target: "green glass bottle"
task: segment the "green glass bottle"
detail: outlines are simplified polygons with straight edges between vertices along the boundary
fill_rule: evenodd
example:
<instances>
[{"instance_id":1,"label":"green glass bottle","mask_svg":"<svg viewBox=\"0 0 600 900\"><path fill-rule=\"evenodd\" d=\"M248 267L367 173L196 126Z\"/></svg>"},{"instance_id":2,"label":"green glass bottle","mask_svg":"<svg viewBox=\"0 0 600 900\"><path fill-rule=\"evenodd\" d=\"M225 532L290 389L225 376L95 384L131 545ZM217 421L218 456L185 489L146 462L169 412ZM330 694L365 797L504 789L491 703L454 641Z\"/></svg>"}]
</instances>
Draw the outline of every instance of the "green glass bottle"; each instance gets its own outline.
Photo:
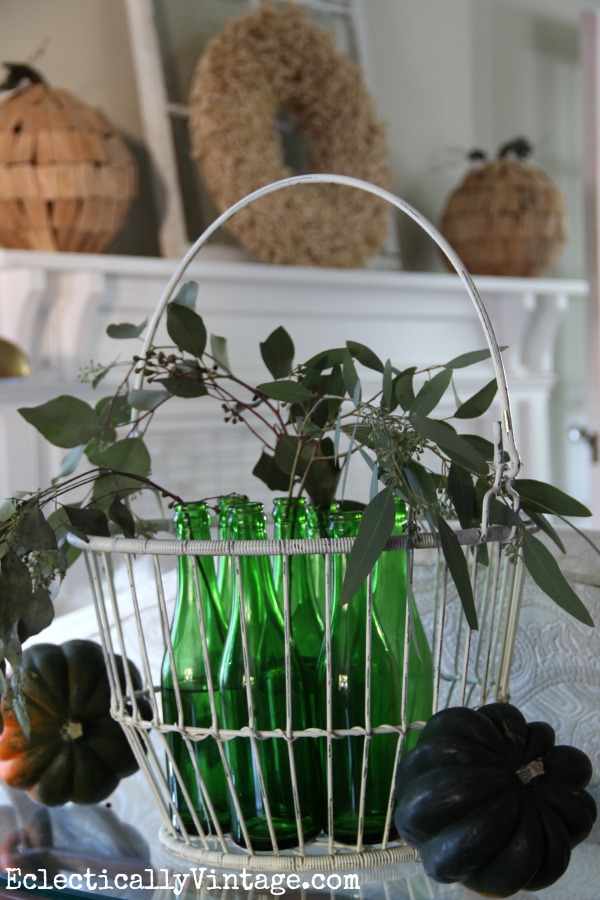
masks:
<instances>
[{"instance_id":1,"label":"green glass bottle","mask_svg":"<svg viewBox=\"0 0 600 900\"><path fill-rule=\"evenodd\" d=\"M216 708L219 715L218 673L223 651L225 630L219 605L213 558L180 556L178 560L178 584L175 610L171 628L174 668L167 648L162 665L161 688L164 724L179 723L176 684L181 698L184 726L207 728L213 725L196 594L194 567L197 573L198 590L203 619ZM221 757L215 739L209 736L194 744L196 760L220 826L226 831L229 827L228 791ZM193 761L182 737L175 733L168 733L167 739L181 777L204 832L216 832L209 808L205 803L196 775ZM175 521L178 539L210 540L209 512L203 502L176 506ZM168 778L173 804L178 811L188 832L197 833L190 810L171 765L167 759Z\"/></svg>"},{"instance_id":2,"label":"green glass bottle","mask_svg":"<svg viewBox=\"0 0 600 900\"><path fill-rule=\"evenodd\" d=\"M291 631L303 664L305 679L305 688L310 698L310 724L316 724L316 670L324 634L324 622L317 601L309 555L290 555L287 560L287 577L291 618ZM275 538L285 540L307 540L307 504L304 498L279 497L275 499L273 511L274 531ZM274 558L274 583L280 609L283 609L283 558L279 556Z\"/></svg>"},{"instance_id":3,"label":"green glass bottle","mask_svg":"<svg viewBox=\"0 0 600 900\"><path fill-rule=\"evenodd\" d=\"M331 647L331 708L333 729L365 728L367 607L367 588L366 582L346 605L340 604L340 592L347 564L348 554L332 554ZM366 738L360 734L334 739L331 743L332 758L331 765L334 816L333 829L335 839L347 844L357 844L358 836L365 743ZM391 733L374 735L370 740L364 806L363 843L378 843L383 839L393 780L398 741L397 735ZM383 629L373 613L371 630L370 727L397 724L401 689L397 665ZM338 509L330 512L330 533L332 538L355 537L360 523L361 511ZM322 728L327 727L327 655L324 641L318 665L318 699L319 722ZM329 770L325 745L322 762L325 773Z\"/></svg>"},{"instance_id":4,"label":"green glass bottle","mask_svg":"<svg viewBox=\"0 0 600 900\"><path fill-rule=\"evenodd\" d=\"M271 562L268 556L239 558L242 599L235 583L232 615L220 672L220 689L223 728L237 730L250 725L257 731L285 730L287 725L285 651L283 618L277 604ZM267 811L260 787L259 766L262 775L277 845L280 849L299 845L299 840L293 798L292 775L287 741L278 737L251 741L249 737L242 736L226 741L226 751L232 776L252 847L256 850L275 850L268 826ZM315 789L315 774L318 770L318 751L315 739L299 738L292 745L301 816L300 830L307 842L321 831L321 814L322 792ZM266 522L262 504L248 504L230 509L229 522L234 540L265 540ZM293 730L304 730L308 725L309 713L302 666L293 639L290 643L290 663ZM246 844L241 821L231 802L232 838L240 845ZM248 652L249 686L244 665L242 624L245 630ZM248 721L250 707L253 721Z\"/></svg>"},{"instance_id":5,"label":"green glass bottle","mask_svg":"<svg viewBox=\"0 0 600 900\"><path fill-rule=\"evenodd\" d=\"M224 621L228 624L230 620L231 614L233 591L233 569L231 557L225 556L219 558L217 569L217 587ZM219 499L217 514L217 531L219 540L228 540L231 536L228 521L230 507L248 502L246 498L239 496L226 496Z\"/></svg>"},{"instance_id":6,"label":"green glass bottle","mask_svg":"<svg viewBox=\"0 0 600 900\"><path fill-rule=\"evenodd\" d=\"M329 534L329 514L332 507L330 503L312 504L307 505L307 531L306 535L308 539L314 539L327 538ZM326 559L323 554L310 554L309 563L317 604L322 621L325 622L325 571Z\"/></svg>"},{"instance_id":7,"label":"green glass bottle","mask_svg":"<svg viewBox=\"0 0 600 900\"><path fill-rule=\"evenodd\" d=\"M407 600L407 553L403 550L390 550L382 553L374 567L373 578L373 602L376 615L390 642L401 678L404 661ZM410 607L410 640L406 713L407 722L426 721L431 716L433 704L433 665L430 647L413 595ZM393 535L403 535L407 516L404 502L400 497L395 497L396 514ZM405 751L415 746L419 736L418 731L410 731L403 746Z\"/></svg>"}]
</instances>

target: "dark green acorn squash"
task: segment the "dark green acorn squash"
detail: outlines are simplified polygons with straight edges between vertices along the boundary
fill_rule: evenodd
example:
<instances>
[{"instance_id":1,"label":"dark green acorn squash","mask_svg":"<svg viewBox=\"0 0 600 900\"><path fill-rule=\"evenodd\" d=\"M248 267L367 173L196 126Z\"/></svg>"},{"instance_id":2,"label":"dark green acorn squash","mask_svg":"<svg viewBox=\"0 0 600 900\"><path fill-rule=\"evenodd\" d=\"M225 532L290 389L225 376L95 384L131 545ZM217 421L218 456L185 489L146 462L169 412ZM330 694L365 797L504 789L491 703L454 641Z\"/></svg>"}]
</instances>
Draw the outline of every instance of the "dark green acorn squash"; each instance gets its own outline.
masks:
<instances>
[{"instance_id":1,"label":"dark green acorn squash","mask_svg":"<svg viewBox=\"0 0 600 900\"><path fill-rule=\"evenodd\" d=\"M110 715L110 686L101 645L89 640L73 640L60 645L36 644L24 652L18 681L20 697L29 718L30 734L25 734L15 713L16 693L11 679L0 707L3 721L0 743L0 778L11 787L27 790L34 799L48 806L58 806L70 801L82 804L98 803L111 794L122 778L134 773L138 766L124 731ZM138 670L129 662L131 682L134 690L140 690L142 683ZM136 702L142 716L148 719L151 714L150 704L142 698ZM125 671L122 658L115 657L120 685L125 687Z\"/></svg>"},{"instance_id":2,"label":"dark green acorn squash","mask_svg":"<svg viewBox=\"0 0 600 900\"><path fill-rule=\"evenodd\" d=\"M555 733L551 726L542 722L527 723L520 711L510 704L496 703L481 707L478 711L465 708L450 708L436 713L425 725L417 746L402 759L398 770L396 824L400 836L419 851L425 871L432 878L441 883L460 882L475 891L497 897L507 897L523 888L533 891L547 887L559 879L568 867L572 848L588 836L596 818L596 802L585 789L593 773L590 759L580 750L567 746L555 746Z\"/></svg>"}]
</instances>

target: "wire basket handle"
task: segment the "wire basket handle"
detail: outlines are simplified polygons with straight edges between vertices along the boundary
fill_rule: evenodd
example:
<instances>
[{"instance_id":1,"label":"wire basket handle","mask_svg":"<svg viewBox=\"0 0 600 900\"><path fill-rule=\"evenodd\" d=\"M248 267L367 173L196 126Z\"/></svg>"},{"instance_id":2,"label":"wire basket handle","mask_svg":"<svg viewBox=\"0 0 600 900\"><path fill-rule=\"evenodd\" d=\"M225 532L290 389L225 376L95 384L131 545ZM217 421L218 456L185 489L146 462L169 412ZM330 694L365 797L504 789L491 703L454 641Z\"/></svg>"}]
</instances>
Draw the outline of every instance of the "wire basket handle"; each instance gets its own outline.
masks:
<instances>
[{"instance_id":1,"label":"wire basket handle","mask_svg":"<svg viewBox=\"0 0 600 900\"><path fill-rule=\"evenodd\" d=\"M160 320L180 281L191 263L208 240L218 229L238 212L258 199L282 189L308 183L334 183L356 188L379 197L406 214L422 228L440 248L460 278L475 307L488 344L498 386L502 414L495 438L495 461L496 476L494 487L484 503L482 526L483 535L487 535L489 499L503 487L518 508L518 496L512 488L512 479L516 477L521 467L521 461L515 441L507 382L503 360L490 318L472 278L455 250L429 220L407 202L391 192L364 180L340 174L315 173L294 176L268 184L250 193L232 205L213 221L189 248L176 267L159 301L149 324L141 355L146 354L153 342ZM143 371L136 378L136 388L142 387Z\"/></svg>"}]
</instances>

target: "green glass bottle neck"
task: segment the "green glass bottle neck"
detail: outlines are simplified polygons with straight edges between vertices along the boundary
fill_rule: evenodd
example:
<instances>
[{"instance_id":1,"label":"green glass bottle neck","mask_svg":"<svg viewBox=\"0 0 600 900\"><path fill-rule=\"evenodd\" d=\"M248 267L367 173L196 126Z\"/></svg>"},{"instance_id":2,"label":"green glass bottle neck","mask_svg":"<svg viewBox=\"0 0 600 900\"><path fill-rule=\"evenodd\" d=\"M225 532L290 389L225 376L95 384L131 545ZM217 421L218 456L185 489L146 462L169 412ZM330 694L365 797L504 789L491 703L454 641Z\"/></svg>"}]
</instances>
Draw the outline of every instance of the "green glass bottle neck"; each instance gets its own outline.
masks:
<instances>
[{"instance_id":1,"label":"green glass bottle neck","mask_svg":"<svg viewBox=\"0 0 600 900\"><path fill-rule=\"evenodd\" d=\"M404 533L404 527L407 520L407 511L405 503L400 497L394 496L395 512L395 522L392 534L395 535L400 535Z\"/></svg>"},{"instance_id":2,"label":"green glass bottle neck","mask_svg":"<svg viewBox=\"0 0 600 900\"><path fill-rule=\"evenodd\" d=\"M334 538L351 537L356 537L360 524L362 515L361 511L354 510L332 509L329 515L328 532L330 537Z\"/></svg>"},{"instance_id":3,"label":"green glass bottle neck","mask_svg":"<svg viewBox=\"0 0 600 900\"><path fill-rule=\"evenodd\" d=\"M302 498L279 497L275 499L273 509L274 535L276 539L303 539L307 537L308 517L306 500Z\"/></svg>"},{"instance_id":4,"label":"green glass bottle neck","mask_svg":"<svg viewBox=\"0 0 600 900\"><path fill-rule=\"evenodd\" d=\"M230 537L234 540L263 540L267 538L266 523L266 519L262 503L248 501L246 504L231 507L228 516L228 528L230 533Z\"/></svg>"},{"instance_id":5,"label":"green glass bottle neck","mask_svg":"<svg viewBox=\"0 0 600 900\"><path fill-rule=\"evenodd\" d=\"M176 529L177 537L182 540L210 540L210 517L208 509L205 503L201 502L190 502L192 503L179 504L175 509L174 523Z\"/></svg>"},{"instance_id":6,"label":"green glass bottle neck","mask_svg":"<svg viewBox=\"0 0 600 900\"><path fill-rule=\"evenodd\" d=\"M248 498L241 496L228 496L220 498L217 511L218 535L220 540L225 540L231 537L229 522L229 515L231 510L235 508L243 508L252 502Z\"/></svg>"}]
</instances>

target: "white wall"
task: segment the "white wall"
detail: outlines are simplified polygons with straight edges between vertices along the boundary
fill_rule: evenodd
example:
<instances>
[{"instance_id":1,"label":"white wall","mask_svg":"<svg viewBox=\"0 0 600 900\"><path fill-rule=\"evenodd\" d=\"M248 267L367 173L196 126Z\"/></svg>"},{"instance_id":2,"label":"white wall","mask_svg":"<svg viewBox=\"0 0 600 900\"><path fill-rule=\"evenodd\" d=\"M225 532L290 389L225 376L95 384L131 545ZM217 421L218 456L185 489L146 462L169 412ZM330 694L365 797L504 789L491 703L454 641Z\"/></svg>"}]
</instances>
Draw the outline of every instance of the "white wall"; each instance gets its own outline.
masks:
<instances>
[{"instance_id":1,"label":"white wall","mask_svg":"<svg viewBox=\"0 0 600 900\"><path fill-rule=\"evenodd\" d=\"M388 123L390 151L398 191L434 220L438 220L445 197L465 171L464 154L476 144L492 152L505 140L524 132L538 147L534 160L552 176L568 196L573 237L555 274L583 275L581 228L582 209L581 188L582 133L578 33L580 11L591 4L588 0L364 0L373 90L381 117ZM52 85L69 89L84 101L102 108L141 156L143 197L116 251L156 253L142 124L140 117L123 0L0 0L0 61L28 61L43 44L45 49L36 64ZM400 223L404 266L418 271L441 268L435 253L408 223ZM190 20L196 22L199 6L189 0L167 0L189 10ZM243 4L238 0L223 0L223 11L234 16ZM181 49L183 71L189 71L190 38Z\"/></svg>"},{"instance_id":2,"label":"white wall","mask_svg":"<svg viewBox=\"0 0 600 900\"><path fill-rule=\"evenodd\" d=\"M537 148L532 161L545 170L565 193L570 214L570 240L562 258L551 274L573 277L584 276L581 79L578 32L580 11L592 5L592 0L364 0L373 90L381 117L389 123L389 140L397 192L437 222L446 196L464 174L466 150L480 145L492 154L502 142L522 133L528 136ZM149 178L149 159L140 118L123 0L0 0L0 60L27 61L45 41L45 50L37 64L52 85L67 88L84 101L102 108L126 137L140 162L142 194L132 211L127 226L112 248L114 253L157 254L156 227ZM584 497L587 489L587 452L567 445L567 426L576 420L585 421L587 362L582 342L586 331L586 304L575 303L566 318L558 344L557 365L561 379L553 399L556 482ZM408 220L402 220L399 229L404 268L415 270L442 270L442 264L433 245ZM223 0L223 9L232 16L239 12L243 0ZM189 7L195 18L202 0L163 0Z\"/></svg>"}]
</instances>

